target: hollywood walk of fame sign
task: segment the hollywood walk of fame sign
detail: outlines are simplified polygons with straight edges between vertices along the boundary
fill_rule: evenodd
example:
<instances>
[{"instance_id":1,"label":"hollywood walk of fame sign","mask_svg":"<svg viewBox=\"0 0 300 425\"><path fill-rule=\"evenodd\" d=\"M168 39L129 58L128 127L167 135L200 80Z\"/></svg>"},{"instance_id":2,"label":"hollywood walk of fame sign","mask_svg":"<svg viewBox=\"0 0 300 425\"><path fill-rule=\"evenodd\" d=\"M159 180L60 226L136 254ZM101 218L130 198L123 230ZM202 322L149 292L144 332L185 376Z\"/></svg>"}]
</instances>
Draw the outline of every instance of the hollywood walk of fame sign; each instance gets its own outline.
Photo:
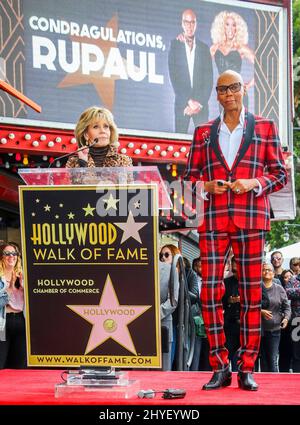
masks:
<instances>
[{"instance_id":1,"label":"hollywood walk of fame sign","mask_svg":"<svg viewBox=\"0 0 300 425\"><path fill-rule=\"evenodd\" d=\"M158 225L157 220L157 185L134 185L114 185L102 187L100 191L98 186L20 186L20 201L26 308L26 321L28 364L36 366L106 366L136 368L156 368L161 366L160 344L159 295L157 244Z\"/></svg>"}]
</instances>

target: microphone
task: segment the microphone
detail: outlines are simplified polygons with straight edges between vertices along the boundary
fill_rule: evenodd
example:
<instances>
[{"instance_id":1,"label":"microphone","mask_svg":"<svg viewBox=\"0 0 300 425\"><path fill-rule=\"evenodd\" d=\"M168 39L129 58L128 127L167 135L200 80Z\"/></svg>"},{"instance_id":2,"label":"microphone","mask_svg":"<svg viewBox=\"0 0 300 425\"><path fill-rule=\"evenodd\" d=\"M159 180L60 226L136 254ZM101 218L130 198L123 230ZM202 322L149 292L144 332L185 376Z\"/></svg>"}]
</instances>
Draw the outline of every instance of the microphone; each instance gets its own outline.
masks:
<instances>
[{"instance_id":1,"label":"microphone","mask_svg":"<svg viewBox=\"0 0 300 425\"><path fill-rule=\"evenodd\" d=\"M138 397L141 398L154 398L156 393L157 392L151 389L147 389L149 390L140 390L137 394Z\"/></svg>"},{"instance_id":2,"label":"microphone","mask_svg":"<svg viewBox=\"0 0 300 425\"><path fill-rule=\"evenodd\" d=\"M48 168L51 168L54 163L59 160L73 155L82 150L89 148L93 146L98 142L98 138L96 138L90 145L81 147L74 151L63 155L55 158L52 163L49 163Z\"/></svg>"},{"instance_id":3,"label":"microphone","mask_svg":"<svg viewBox=\"0 0 300 425\"><path fill-rule=\"evenodd\" d=\"M155 394L159 393L163 393L162 398L167 399L175 399L184 398L186 394L186 390L182 389L167 389L162 391L158 391L150 389L146 390L140 390L136 395L140 398L146 398L150 399L155 397Z\"/></svg>"}]
</instances>

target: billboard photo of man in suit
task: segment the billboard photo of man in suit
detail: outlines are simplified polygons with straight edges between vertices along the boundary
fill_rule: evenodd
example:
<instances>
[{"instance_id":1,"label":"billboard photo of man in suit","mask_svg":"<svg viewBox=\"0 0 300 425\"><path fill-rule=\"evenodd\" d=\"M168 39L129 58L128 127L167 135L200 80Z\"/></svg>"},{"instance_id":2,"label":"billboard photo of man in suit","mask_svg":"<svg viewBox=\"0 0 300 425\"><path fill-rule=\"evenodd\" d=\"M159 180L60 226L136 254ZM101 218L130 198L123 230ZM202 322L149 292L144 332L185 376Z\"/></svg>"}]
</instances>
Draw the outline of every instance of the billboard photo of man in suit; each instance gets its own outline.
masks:
<instances>
[{"instance_id":1,"label":"billboard photo of man in suit","mask_svg":"<svg viewBox=\"0 0 300 425\"><path fill-rule=\"evenodd\" d=\"M213 81L213 76L212 61L209 48L195 36L197 25L197 20L195 12L189 8L182 12L182 24L183 32L176 39L172 40L168 56L168 63L170 80L174 90L175 98L174 112L175 114L175 133L187 133L190 121L192 117L195 127L208 120L208 103L212 89Z\"/></svg>"}]
</instances>

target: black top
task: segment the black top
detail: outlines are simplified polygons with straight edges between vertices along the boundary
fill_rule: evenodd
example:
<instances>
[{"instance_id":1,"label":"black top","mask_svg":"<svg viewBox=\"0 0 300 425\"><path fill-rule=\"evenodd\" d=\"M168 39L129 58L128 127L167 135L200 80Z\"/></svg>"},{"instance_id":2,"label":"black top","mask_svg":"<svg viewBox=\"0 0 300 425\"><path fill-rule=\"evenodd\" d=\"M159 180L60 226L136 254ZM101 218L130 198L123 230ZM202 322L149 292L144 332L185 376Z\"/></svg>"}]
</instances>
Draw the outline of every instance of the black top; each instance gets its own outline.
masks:
<instances>
[{"instance_id":1,"label":"black top","mask_svg":"<svg viewBox=\"0 0 300 425\"><path fill-rule=\"evenodd\" d=\"M230 69L235 71L239 73L241 72L242 63L242 59L239 52L235 50L230 51L227 55L225 55L219 50L217 50L215 54L215 61L219 74L221 74L227 70Z\"/></svg>"}]
</instances>

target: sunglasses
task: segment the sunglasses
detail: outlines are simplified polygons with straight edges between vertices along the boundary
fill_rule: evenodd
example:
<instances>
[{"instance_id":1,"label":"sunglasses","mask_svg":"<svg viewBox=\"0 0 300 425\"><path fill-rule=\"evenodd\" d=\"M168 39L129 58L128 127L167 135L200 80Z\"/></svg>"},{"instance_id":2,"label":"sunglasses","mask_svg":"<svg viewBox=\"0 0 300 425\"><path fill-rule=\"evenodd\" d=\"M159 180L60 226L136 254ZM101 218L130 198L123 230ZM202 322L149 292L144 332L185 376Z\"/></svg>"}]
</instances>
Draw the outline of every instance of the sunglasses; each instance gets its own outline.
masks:
<instances>
[{"instance_id":1,"label":"sunglasses","mask_svg":"<svg viewBox=\"0 0 300 425\"><path fill-rule=\"evenodd\" d=\"M279 260L278 261L282 259L282 257L279 257L275 256L271 258L271 261L275 260Z\"/></svg>"},{"instance_id":2,"label":"sunglasses","mask_svg":"<svg viewBox=\"0 0 300 425\"><path fill-rule=\"evenodd\" d=\"M164 257L167 258L168 258L172 255L168 252L164 252L166 253L160 253L159 257L161 261Z\"/></svg>"},{"instance_id":3,"label":"sunglasses","mask_svg":"<svg viewBox=\"0 0 300 425\"><path fill-rule=\"evenodd\" d=\"M217 93L220 94L226 94L229 89L232 93L236 93L240 91L242 86L243 85L239 82L237 82L229 85L225 85L217 86L216 89Z\"/></svg>"},{"instance_id":4,"label":"sunglasses","mask_svg":"<svg viewBox=\"0 0 300 425\"><path fill-rule=\"evenodd\" d=\"M299 266L300 264L300 262L295 262L297 263L292 263L293 266Z\"/></svg>"},{"instance_id":5,"label":"sunglasses","mask_svg":"<svg viewBox=\"0 0 300 425\"><path fill-rule=\"evenodd\" d=\"M3 251L3 256L17 256L20 255L16 252Z\"/></svg>"}]
</instances>

